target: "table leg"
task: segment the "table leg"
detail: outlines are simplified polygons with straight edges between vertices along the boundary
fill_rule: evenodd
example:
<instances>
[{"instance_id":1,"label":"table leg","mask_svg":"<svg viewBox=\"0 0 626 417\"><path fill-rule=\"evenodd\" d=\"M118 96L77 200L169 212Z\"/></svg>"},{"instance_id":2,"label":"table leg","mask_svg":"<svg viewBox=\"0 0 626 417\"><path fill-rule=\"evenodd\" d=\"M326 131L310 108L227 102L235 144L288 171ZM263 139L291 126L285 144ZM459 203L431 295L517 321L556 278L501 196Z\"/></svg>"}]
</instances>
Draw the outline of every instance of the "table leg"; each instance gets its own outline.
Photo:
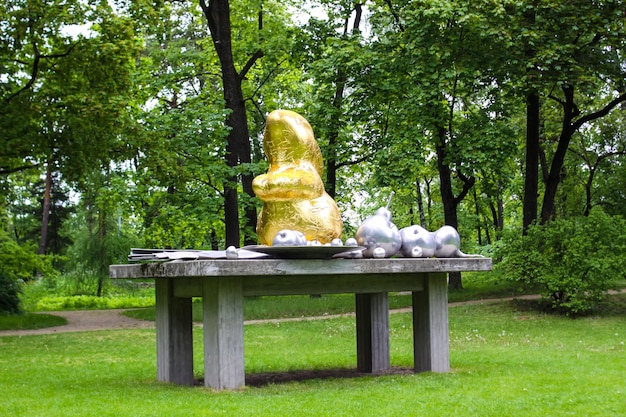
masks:
<instances>
[{"instance_id":1,"label":"table leg","mask_svg":"<svg viewBox=\"0 0 626 417\"><path fill-rule=\"evenodd\" d=\"M244 359L243 305L242 278L223 277L225 278L205 278L204 283L203 306L204 336L205 387L219 390L226 389L236 389L245 386Z\"/></svg>"},{"instance_id":2,"label":"table leg","mask_svg":"<svg viewBox=\"0 0 626 417\"><path fill-rule=\"evenodd\" d=\"M389 369L390 365L389 340L389 318L388 295L385 291L384 293L376 293L356 294L356 319L357 341L357 367L359 371L366 372L376 372Z\"/></svg>"},{"instance_id":3,"label":"table leg","mask_svg":"<svg viewBox=\"0 0 626 417\"><path fill-rule=\"evenodd\" d=\"M425 275L424 284L424 290L412 292L413 314L414 349L415 372L429 371L436 372L446 372L450 371L449 346L448 319L447 281L447 273L430 273Z\"/></svg>"},{"instance_id":4,"label":"table leg","mask_svg":"<svg viewBox=\"0 0 626 417\"><path fill-rule=\"evenodd\" d=\"M157 366L157 377L159 381L170 382L178 384L191 386L194 384L193 365L192 322L192 298L178 298L173 296L173 280L166 278L155 279L156 307Z\"/></svg>"}]
</instances>

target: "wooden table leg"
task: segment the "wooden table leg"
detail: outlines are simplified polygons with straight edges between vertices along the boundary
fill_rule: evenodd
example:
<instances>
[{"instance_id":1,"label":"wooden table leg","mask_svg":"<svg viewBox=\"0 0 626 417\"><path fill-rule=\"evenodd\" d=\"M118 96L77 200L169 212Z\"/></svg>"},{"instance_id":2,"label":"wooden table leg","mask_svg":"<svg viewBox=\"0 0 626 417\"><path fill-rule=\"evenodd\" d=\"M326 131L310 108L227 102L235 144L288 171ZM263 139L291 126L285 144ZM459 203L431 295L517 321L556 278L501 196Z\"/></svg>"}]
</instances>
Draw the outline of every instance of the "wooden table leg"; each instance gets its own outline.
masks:
<instances>
[{"instance_id":1,"label":"wooden table leg","mask_svg":"<svg viewBox=\"0 0 626 417\"><path fill-rule=\"evenodd\" d=\"M429 371L436 372L446 372L450 371L449 346L448 317L447 282L447 273L430 273L425 275L424 284L424 290L412 292L413 314L414 349L415 372Z\"/></svg>"},{"instance_id":2,"label":"wooden table leg","mask_svg":"<svg viewBox=\"0 0 626 417\"><path fill-rule=\"evenodd\" d=\"M217 390L228 389L236 389L245 386L244 359L243 304L242 282L241 278L226 277L204 278L203 309L204 333L205 387Z\"/></svg>"},{"instance_id":3,"label":"wooden table leg","mask_svg":"<svg viewBox=\"0 0 626 417\"><path fill-rule=\"evenodd\" d=\"M390 365L389 338L389 318L388 295L385 291L384 293L378 293L356 294L356 322L357 344L357 367L359 371L366 372L376 372L389 369Z\"/></svg>"},{"instance_id":4,"label":"wooden table leg","mask_svg":"<svg viewBox=\"0 0 626 417\"><path fill-rule=\"evenodd\" d=\"M170 382L178 384L192 386L194 383L193 362L192 327L192 298L178 298L173 296L173 280L168 278L157 278L155 282L156 304L157 367L157 377L159 381Z\"/></svg>"}]
</instances>

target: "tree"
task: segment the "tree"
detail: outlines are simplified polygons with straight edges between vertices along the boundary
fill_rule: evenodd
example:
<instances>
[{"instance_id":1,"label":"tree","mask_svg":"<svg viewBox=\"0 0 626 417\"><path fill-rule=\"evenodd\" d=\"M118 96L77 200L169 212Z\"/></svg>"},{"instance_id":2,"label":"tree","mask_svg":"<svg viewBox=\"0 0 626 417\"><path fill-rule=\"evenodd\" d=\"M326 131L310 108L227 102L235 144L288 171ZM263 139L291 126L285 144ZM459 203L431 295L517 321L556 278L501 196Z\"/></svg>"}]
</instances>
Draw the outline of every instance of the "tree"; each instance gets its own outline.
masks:
<instances>
[{"instance_id":1,"label":"tree","mask_svg":"<svg viewBox=\"0 0 626 417\"><path fill-rule=\"evenodd\" d=\"M103 169L95 169L84 177L84 181L88 186L82 194L80 204L76 215L69 219L66 225L66 232L71 238L73 243L68 249L67 257L68 261L66 271L72 271L85 276L95 283L95 295L99 297L103 296L105 292L105 287L109 274L109 265L122 263L126 261L131 248L137 246L139 240L128 223L122 221L121 215L125 202L130 199L129 190L124 185L119 176L124 174L116 172L107 167Z\"/></svg>"},{"instance_id":2,"label":"tree","mask_svg":"<svg viewBox=\"0 0 626 417\"><path fill-rule=\"evenodd\" d=\"M582 162L584 169L587 175L582 181L584 185L585 195L585 202L582 212L584 216L588 216L595 204L592 195L594 188L594 181L598 173L602 171L603 167L610 165L612 161L617 161L618 157L626 155L626 138L624 133L621 129L623 122L623 117L612 117L613 113L599 121L595 125L580 131L575 136L575 141L568 149L570 153L577 156Z\"/></svg>"},{"instance_id":3,"label":"tree","mask_svg":"<svg viewBox=\"0 0 626 417\"><path fill-rule=\"evenodd\" d=\"M41 233L39 252L46 253L48 217L55 177L81 188L81 177L92 168L122 152L124 147L120 136L130 122L128 118L129 98L133 91L131 79L135 56L138 51L131 20L114 15L110 6L90 5L80 1L28 2L9 1L4 3L0 11L6 23L3 37L2 60L7 63L1 90L0 134L3 138L0 160L0 172L7 175L28 169L37 169L45 173L46 183L43 197ZM89 31L75 36L67 31L71 26L91 23Z\"/></svg>"},{"instance_id":4,"label":"tree","mask_svg":"<svg viewBox=\"0 0 626 417\"><path fill-rule=\"evenodd\" d=\"M224 161L226 129L224 125L225 112L221 95L220 72L211 46L207 41L208 32L200 11L184 3L173 3L151 10L149 14L156 23L142 28L145 45L136 75L137 82L142 87L136 101L144 103L135 116L140 122L140 128L128 139L134 155L126 168L128 177L132 178L133 190L129 197L132 202L127 214L137 216L144 244L153 247L189 248L216 247L224 244L224 221L223 184L231 171Z\"/></svg>"},{"instance_id":5,"label":"tree","mask_svg":"<svg viewBox=\"0 0 626 417\"><path fill-rule=\"evenodd\" d=\"M543 180L545 185L540 218L541 222L546 222L553 218L555 213L555 200L565 157L573 136L582 127L598 119L606 116L625 100L623 54L626 38L624 34L625 17L621 0L596 3L577 1L565 4L558 2L533 0L528 2L505 3L507 15L493 16L501 27L508 58L505 67L509 69L507 77L516 82L527 102L526 179L524 205L524 222L525 228L536 219L539 194L536 181L540 153L545 152L547 165ZM551 149L540 149L540 127L549 121L539 113L540 108L548 106L548 101L553 101L560 106L559 129L558 137ZM602 101L594 100L600 91Z\"/></svg>"},{"instance_id":6,"label":"tree","mask_svg":"<svg viewBox=\"0 0 626 417\"><path fill-rule=\"evenodd\" d=\"M229 0L210 0L208 4L205 0L200 0L200 5L207 20L211 33L211 37L221 65L224 100L226 108L230 111L225 124L230 130L227 138L226 157L228 166L234 169L240 164L251 164L251 149L245 104L241 84L250 68L263 56L263 51L259 49L253 53L240 71L236 69L233 55ZM236 176L232 175L224 185L226 237L226 246L239 246L240 242L239 208L236 182ZM250 196L254 196L252 189L252 182L253 176L249 171L241 174L243 191ZM256 209L250 205L246 211L246 219L248 226L256 225ZM244 243L249 244L255 243L250 236L246 236ZM262 30L262 11L259 11L259 30Z\"/></svg>"},{"instance_id":7,"label":"tree","mask_svg":"<svg viewBox=\"0 0 626 417\"><path fill-rule=\"evenodd\" d=\"M381 52L379 63L387 74L392 73L396 84L390 87L388 82L382 85L394 92L402 110L391 112L391 117L409 118L417 128L412 128L423 141L406 141L414 147L419 146L425 155L432 151L436 156L440 192L445 223L454 227L459 228L458 211L461 203L475 185L479 169L498 172L497 167L503 166L514 150L512 133L506 128L508 119L499 74L500 58L489 53L490 49L500 44L500 39L490 20L488 11L468 3L411 1L397 4L386 3L379 5L376 12L374 30L379 30L377 46ZM461 276L453 275L450 279L450 287L462 288ZM403 156L416 153L415 149L407 148ZM410 137L408 132L400 135Z\"/></svg>"},{"instance_id":8,"label":"tree","mask_svg":"<svg viewBox=\"0 0 626 417\"><path fill-rule=\"evenodd\" d=\"M231 43L232 67L244 69L237 72L237 80L225 82L241 94L241 99L229 98L233 93L225 90L224 74L204 12L191 2L172 2L156 7L148 6L148 12L138 3L129 4L131 14L139 19L147 13L158 24L142 26L147 45L140 66L140 82L143 87L141 101L148 103L138 117L143 128L132 142L137 153L132 162L137 166L138 209L144 220L143 233L151 245L178 247L232 245L239 246L241 233L244 243L255 243L256 201L251 191L236 183L241 179L245 182L261 171L263 164L257 163L262 157L257 133L263 128L267 106L274 107L277 98L286 92L273 81L286 73L282 66L289 49L289 35L284 26L284 12L278 10L279 5L264 4L272 13L265 19L250 8L237 6L228 23L236 35ZM249 50L258 51L263 45L263 60L247 56ZM236 113L247 119L233 119L232 106L242 106ZM234 130L231 125L236 122L238 127ZM238 153L248 155L239 158Z\"/></svg>"},{"instance_id":9,"label":"tree","mask_svg":"<svg viewBox=\"0 0 626 417\"><path fill-rule=\"evenodd\" d=\"M363 7L362 2L321 3L327 12L328 18L324 21L311 17L303 32L308 32L301 42L300 53L295 56L304 68L304 72L314 84L312 103L308 104L308 118L316 126L317 138L321 145L326 166L325 189L332 198L336 197L337 181L337 171L343 166L356 163L345 149L348 143L355 139L348 133L350 112L346 107L345 97L354 85L355 72L359 69L358 54L365 51L361 46L360 28L362 19Z\"/></svg>"}]
</instances>

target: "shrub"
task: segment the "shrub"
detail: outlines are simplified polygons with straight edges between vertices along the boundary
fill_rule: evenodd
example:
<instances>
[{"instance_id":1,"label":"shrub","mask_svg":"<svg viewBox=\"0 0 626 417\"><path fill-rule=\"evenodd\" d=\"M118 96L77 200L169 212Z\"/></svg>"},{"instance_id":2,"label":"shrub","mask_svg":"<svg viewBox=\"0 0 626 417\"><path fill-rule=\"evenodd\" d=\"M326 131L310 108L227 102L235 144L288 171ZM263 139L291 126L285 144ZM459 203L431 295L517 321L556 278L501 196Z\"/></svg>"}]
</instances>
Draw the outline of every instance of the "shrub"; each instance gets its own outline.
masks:
<instances>
[{"instance_id":1,"label":"shrub","mask_svg":"<svg viewBox=\"0 0 626 417\"><path fill-rule=\"evenodd\" d=\"M19 293L19 287L16 281L8 276L4 273L0 271L0 314L20 314L21 312Z\"/></svg>"},{"instance_id":2,"label":"shrub","mask_svg":"<svg viewBox=\"0 0 626 417\"><path fill-rule=\"evenodd\" d=\"M579 314L588 312L607 295L608 290L616 288L618 280L623 279L626 269L626 259L623 254L626 248L626 223L622 217L611 217L599 209L594 209L588 217L578 217L554 220L544 225L532 225L525 236L509 237L498 251L498 255L503 260L495 267L509 279L540 290L543 296L551 302L552 308L570 314Z\"/></svg>"},{"instance_id":3,"label":"shrub","mask_svg":"<svg viewBox=\"0 0 626 417\"><path fill-rule=\"evenodd\" d=\"M97 309L108 309L135 308L150 307L154 306L154 297L101 297L85 295L78 295L76 296L47 296L40 299L37 303L35 310L40 311L78 310Z\"/></svg>"},{"instance_id":4,"label":"shrub","mask_svg":"<svg viewBox=\"0 0 626 417\"><path fill-rule=\"evenodd\" d=\"M54 258L51 256L37 254L35 245L31 243L20 244L13 239L4 231L0 229L0 261L1 273L7 277L15 281L27 281L34 278L36 274L50 275L55 273L54 269L52 265Z\"/></svg>"}]
</instances>

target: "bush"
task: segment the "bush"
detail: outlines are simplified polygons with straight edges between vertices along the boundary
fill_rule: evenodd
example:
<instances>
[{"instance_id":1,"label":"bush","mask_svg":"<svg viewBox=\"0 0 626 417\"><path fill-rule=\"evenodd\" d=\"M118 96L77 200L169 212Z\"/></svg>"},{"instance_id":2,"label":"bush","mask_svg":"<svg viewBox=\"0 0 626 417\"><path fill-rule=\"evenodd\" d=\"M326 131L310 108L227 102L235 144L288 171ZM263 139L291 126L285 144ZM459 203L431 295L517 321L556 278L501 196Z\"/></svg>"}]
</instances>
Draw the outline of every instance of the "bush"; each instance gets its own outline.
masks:
<instances>
[{"instance_id":1,"label":"bush","mask_svg":"<svg viewBox=\"0 0 626 417\"><path fill-rule=\"evenodd\" d=\"M27 243L21 245L13 239L4 231L0 229L0 261L1 273L14 281L27 281L33 279L36 274L51 275L55 273L54 269L52 265L54 258L51 256L37 254L35 245Z\"/></svg>"},{"instance_id":2,"label":"bush","mask_svg":"<svg viewBox=\"0 0 626 417\"><path fill-rule=\"evenodd\" d=\"M78 310L99 309L110 309L133 308L153 307L155 302L153 297L101 297L85 295L79 295L77 296L50 296L44 297L38 301L35 310L40 311Z\"/></svg>"},{"instance_id":3,"label":"bush","mask_svg":"<svg viewBox=\"0 0 626 417\"><path fill-rule=\"evenodd\" d=\"M530 287L539 289L544 297L550 301L552 308L569 314L580 314L588 312L603 300L609 289L615 289L619 280L624 278L626 269L626 258L624 254L626 247L626 223L622 217L611 217L599 209L593 209L589 216L555 220L543 225L532 225L525 236L508 237L496 255L503 260L495 267L509 279L520 282Z\"/></svg>"},{"instance_id":4,"label":"bush","mask_svg":"<svg viewBox=\"0 0 626 417\"><path fill-rule=\"evenodd\" d=\"M0 272L0 314L8 315L9 314L21 314L20 300L19 295L19 287L15 280L9 277L4 273Z\"/></svg>"}]
</instances>

